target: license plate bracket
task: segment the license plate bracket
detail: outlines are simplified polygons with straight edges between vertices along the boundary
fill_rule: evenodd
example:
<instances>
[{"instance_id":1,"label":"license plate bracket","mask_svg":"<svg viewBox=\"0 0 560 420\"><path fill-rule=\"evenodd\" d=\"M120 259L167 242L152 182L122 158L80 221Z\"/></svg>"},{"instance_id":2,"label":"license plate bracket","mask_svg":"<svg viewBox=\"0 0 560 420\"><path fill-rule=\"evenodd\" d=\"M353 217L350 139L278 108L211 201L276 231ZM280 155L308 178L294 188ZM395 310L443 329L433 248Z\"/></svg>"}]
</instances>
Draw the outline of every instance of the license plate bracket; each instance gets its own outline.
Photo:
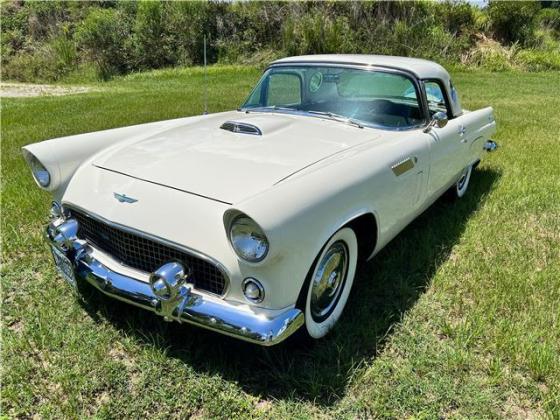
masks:
<instances>
[{"instance_id":1,"label":"license plate bracket","mask_svg":"<svg viewBox=\"0 0 560 420\"><path fill-rule=\"evenodd\" d=\"M66 282L70 284L73 288L77 287L75 275L73 266L70 260L59 250L52 245L51 250L57 271L59 272Z\"/></svg>"}]
</instances>

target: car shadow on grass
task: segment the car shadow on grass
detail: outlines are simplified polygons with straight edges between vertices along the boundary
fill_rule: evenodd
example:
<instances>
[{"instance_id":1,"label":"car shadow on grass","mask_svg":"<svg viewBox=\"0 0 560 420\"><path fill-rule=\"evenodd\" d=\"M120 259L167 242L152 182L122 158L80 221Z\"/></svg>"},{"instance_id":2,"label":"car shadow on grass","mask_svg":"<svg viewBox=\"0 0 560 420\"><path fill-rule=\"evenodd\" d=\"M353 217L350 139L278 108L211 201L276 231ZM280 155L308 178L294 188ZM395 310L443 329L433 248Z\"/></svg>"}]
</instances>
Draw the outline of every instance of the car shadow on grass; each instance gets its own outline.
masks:
<instances>
[{"instance_id":1,"label":"car shadow on grass","mask_svg":"<svg viewBox=\"0 0 560 420\"><path fill-rule=\"evenodd\" d=\"M185 324L168 323L148 312L110 299L93 290L86 297L82 304L94 319L105 319L128 335L133 335L141 344L154 346L203 375L215 375L238 384L244 391L263 399L306 399L325 406L332 404L342 397L356 367L366 360L371 360L381 353L388 337L404 316L414 305L429 285L439 266L447 260L453 247L459 240L471 215L484 203L485 198L501 174L489 169L478 169L472 176L467 196L455 203L440 199L405 229L374 258L359 269L345 312L333 332L325 339L315 342L292 339L273 347L264 348Z\"/></svg>"}]
</instances>

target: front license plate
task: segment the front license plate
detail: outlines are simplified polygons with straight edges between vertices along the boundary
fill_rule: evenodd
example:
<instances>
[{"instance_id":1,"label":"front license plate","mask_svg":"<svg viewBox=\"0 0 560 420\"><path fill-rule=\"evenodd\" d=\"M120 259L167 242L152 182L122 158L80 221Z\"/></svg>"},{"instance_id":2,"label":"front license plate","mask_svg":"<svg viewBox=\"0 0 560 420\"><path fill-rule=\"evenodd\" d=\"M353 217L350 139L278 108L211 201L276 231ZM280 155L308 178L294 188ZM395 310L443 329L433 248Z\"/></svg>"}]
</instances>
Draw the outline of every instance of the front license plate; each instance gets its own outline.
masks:
<instances>
[{"instance_id":1,"label":"front license plate","mask_svg":"<svg viewBox=\"0 0 560 420\"><path fill-rule=\"evenodd\" d=\"M62 276L72 287L76 287L76 281L73 267L71 262L61 251L54 247L51 247L51 249L55 264L59 272Z\"/></svg>"}]
</instances>

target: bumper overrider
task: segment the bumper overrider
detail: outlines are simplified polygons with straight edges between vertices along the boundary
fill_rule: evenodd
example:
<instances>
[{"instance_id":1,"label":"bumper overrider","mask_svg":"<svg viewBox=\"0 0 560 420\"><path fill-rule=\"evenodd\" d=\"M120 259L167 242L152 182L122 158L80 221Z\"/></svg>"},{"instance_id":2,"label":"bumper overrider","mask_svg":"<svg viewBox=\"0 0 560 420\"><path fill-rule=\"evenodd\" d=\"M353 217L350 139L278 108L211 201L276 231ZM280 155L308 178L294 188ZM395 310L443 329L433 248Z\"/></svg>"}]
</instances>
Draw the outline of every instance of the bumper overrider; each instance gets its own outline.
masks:
<instances>
[{"instance_id":1,"label":"bumper overrider","mask_svg":"<svg viewBox=\"0 0 560 420\"><path fill-rule=\"evenodd\" d=\"M76 282L85 281L106 295L111 297L157 313L169 321L186 322L260 345L269 346L281 342L298 329L304 322L304 315L299 309L291 308L273 317L258 314L220 299L208 297L193 290L188 283L189 268L177 262L166 263L150 275L150 283L115 272L92 256L92 249L90 245L77 237L79 223L74 219L56 218L46 227L46 237L56 255L62 255L68 260Z\"/></svg>"}]
</instances>

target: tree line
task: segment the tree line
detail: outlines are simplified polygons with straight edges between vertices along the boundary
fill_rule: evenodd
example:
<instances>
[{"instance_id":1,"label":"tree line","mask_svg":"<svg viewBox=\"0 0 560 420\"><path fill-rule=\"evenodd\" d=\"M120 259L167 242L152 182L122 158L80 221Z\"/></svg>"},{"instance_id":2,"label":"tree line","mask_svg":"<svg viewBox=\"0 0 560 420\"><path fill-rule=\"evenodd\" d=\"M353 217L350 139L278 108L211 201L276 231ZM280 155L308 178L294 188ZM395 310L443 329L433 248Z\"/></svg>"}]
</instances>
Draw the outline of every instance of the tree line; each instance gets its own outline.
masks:
<instances>
[{"instance_id":1,"label":"tree line","mask_svg":"<svg viewBox=\"0 0 560 420\"><path fill-rule=\"evenodd\" d=\"M491 1L484 9L462 1L429 2L425 1L408 2L404 1L247 2L213 1L206 2L138 1L60 1L42 2L13 0L1 2L1 36L2 78L29 81L50 81L63 79L71 74L93 75L101 79L108 79L115 75L161 67L199 65L203 59L203 36L208 38L208 59L210 63L265 63L279 56L324 53L370 53L422 57L448 64L483 67L492 70L505 70L515 68L526 70L560 70L560 1L522 2Z\"/></svg>"}]
</instances>

